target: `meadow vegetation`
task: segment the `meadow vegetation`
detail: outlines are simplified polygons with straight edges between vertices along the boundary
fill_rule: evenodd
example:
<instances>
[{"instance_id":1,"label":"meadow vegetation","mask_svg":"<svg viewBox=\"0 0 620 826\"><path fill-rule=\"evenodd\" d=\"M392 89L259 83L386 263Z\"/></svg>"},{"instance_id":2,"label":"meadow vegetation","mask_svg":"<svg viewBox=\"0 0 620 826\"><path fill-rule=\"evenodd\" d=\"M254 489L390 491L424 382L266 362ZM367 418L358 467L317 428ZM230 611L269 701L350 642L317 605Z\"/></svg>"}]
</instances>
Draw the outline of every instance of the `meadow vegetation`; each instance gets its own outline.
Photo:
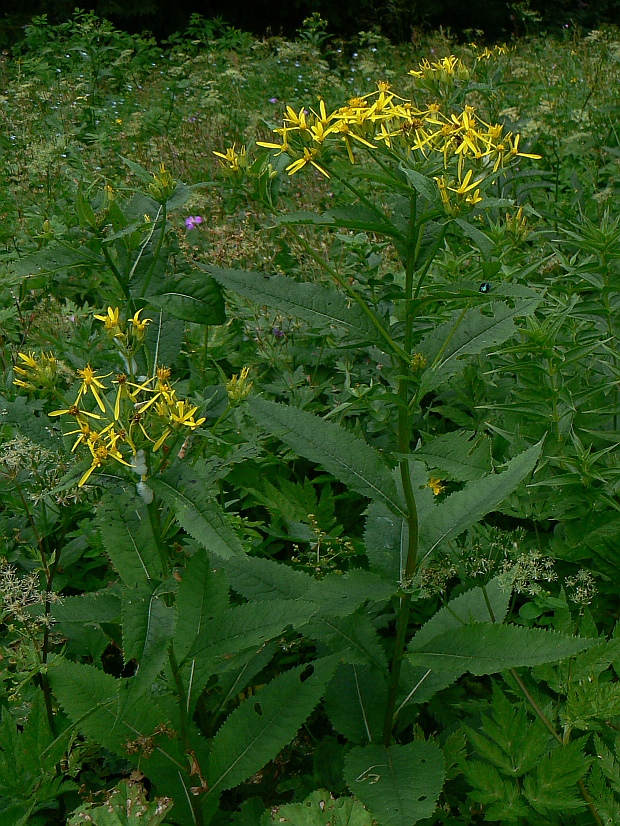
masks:
<instances>
[{"instance_id":1,"label":"meadow vegetation","mask_svg":"<svg viewBox=\"0 0 620 826\"><path fill-rule=\"evenodd\" d=\"M340 43L315 14L293 40L254 38L222 23L193 16L189 29L163 43L122 32L90 14L78 13L64 25L36 18L0 70L0 825L259 826L383 826L504 824L570 826L620 823L620 354L620 31L567 29L559 39L531 37L502 46L457 43L443 32L397 47L372 31Z\"/></svg>"}]
</instances>

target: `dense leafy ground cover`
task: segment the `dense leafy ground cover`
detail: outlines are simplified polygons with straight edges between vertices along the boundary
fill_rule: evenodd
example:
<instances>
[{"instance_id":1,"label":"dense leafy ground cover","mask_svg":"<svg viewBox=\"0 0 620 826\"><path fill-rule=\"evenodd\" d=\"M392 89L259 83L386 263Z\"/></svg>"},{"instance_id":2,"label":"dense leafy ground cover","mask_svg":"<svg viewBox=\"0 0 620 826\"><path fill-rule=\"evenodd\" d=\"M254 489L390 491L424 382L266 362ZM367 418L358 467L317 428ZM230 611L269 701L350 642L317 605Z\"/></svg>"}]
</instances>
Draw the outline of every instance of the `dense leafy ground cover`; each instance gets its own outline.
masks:
<instances>
[{"instance_id":1,"label":"dense leafy ground cover","mask_svg":"<svg viewBox=\"0 0 620 826\"><path fill-rule=\"evenodd\" d=\"M528 40L505 49L457 46L438 36L405 50L366 32L353 44L335 44L314 18L295 41L259 41L198 19L165 50L82 14L62 27L35 21L20 53L7 57L1 67L0 486L0 824L332 824L406 826L413 824L617 824L620 820L620 643L617 632L620 561L619 346L620 34L567 32L565 41Z\"/></svg>"}]
</instances>

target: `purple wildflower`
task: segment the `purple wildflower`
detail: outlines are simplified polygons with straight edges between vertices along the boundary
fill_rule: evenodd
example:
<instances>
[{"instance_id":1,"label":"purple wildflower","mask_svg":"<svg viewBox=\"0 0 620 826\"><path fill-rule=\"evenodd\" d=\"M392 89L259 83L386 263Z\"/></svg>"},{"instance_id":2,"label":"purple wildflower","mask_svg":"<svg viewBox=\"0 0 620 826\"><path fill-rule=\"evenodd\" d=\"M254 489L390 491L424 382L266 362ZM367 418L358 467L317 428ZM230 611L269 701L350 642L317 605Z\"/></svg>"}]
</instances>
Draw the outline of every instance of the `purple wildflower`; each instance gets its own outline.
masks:
<instances>
[{"instance_id":1,"label":"purple wildflower","mask_svg":"<svg viewBox=\"0 0 620 826\"><path fill-rule=\"evenodd\" d=\"M190 216L185 219L185 224L188 230L196 229L203 221L203 218L200 216Z\"/></svg>"},{"instance_id":2,"label":"purple wildflower","mask_svg":"<svg viewBox=\"0 0 620 826\"><path fill-rule=\"evenodd\" d=\"M273 97L269 99L269 103L274 104L278 102L278 99L275 97Z\"/></svg>"},{"instance_id":3,"label":"purple wildflower","mask_svg":"<svg viewBox=\"0 0 620 826\"><path fill-rule=\"evenodd\" d=\"M276 327L274 327L272 331L272 334L277 338L281 338L285 335L284 331Z\"/></svg>"}]
</instances>

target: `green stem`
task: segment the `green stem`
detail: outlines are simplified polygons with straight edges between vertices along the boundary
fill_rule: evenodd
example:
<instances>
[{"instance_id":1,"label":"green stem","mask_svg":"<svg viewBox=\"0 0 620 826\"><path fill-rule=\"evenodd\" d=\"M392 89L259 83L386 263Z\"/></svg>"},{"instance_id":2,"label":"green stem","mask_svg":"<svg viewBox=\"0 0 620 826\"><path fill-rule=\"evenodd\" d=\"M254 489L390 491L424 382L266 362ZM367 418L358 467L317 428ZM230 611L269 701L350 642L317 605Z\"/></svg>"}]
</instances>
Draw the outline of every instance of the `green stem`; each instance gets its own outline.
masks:
<instances>
[{"instance_id":1,"label":"green stem","mask_svg":"<svg viewBox=\"0 0 620 826\"><path fill-rule=\"evenodd\" d=\"M108 266L122 289L125 298L130 299L130 292L127 283L116 266L105 243L102 243L102 252Z\"/></svg>"},{"instance_id":2,"label":"green stem","mask_svg":"<svg viewBox=\"0 0 620 826\"><path fill-rule=\"evenodd\" d=\"M443 243L447 230L448 223L442 225L437 237L431 249L427 260L420 272L413 297L415 301L418 297L422 286L423 281L426 276L435 257L440 247Z\"/></svg>"},{"instance_id":3,"label":"green stem","mask_svg":"<svg viewBox=\"0 0 620 826\"><path fill-rule=\"evenodd\" d=\"M390 350L408 365L409 357L406 352L391 337L373 311L340 274L312 248L308 242L291 226L286 226L299 244L322 269L327 272L361 309L369 319L382 338L389 346Z\"/></svg>"},{"instance_id":4,"label":"green stem","mask_svg":"<svg viewBox=\"0 0 620 826\"><path fill-rule=\"evenodd\" d=\"M154 270L159 259L166 231L167 213L167 204L165 203L161 206L162 214L161 219L162 223L160 235L158 241L157 247L153 255L153 259L145 276L143 286L141 292L141 297L145 296L151 281Z\"/></svg>"},{"instance_id":5,"label":"green stem","mask_svg":"<svg viewBox=\"0 0 620 826\"><path fill-rule=\"evenodd\" d=\"M407 249L405 273L405 321L404 342L405 358L401 359L398 391L399 399L398 428L398 446L401 454L409 454L411 438L411 416L408 406L408 397L411 374L410 362L413 342L413 324L412 305L413 283L419 235L421 228L416 221L416 199L413 195L410 200L410 231ZM396 636L390 670L390 679L383 730L383 744L388 748L391 742L399 683L412 599L410 593L404 593L400 598L396 624ZM418 552L418 533L419 529L417 509L410 474L409 462L407 458L401 458L399 466L405 501L408 530L408 544L405 568L401 573L404 584L408 586L416 573Z\"/></svg>"}]
</instances>

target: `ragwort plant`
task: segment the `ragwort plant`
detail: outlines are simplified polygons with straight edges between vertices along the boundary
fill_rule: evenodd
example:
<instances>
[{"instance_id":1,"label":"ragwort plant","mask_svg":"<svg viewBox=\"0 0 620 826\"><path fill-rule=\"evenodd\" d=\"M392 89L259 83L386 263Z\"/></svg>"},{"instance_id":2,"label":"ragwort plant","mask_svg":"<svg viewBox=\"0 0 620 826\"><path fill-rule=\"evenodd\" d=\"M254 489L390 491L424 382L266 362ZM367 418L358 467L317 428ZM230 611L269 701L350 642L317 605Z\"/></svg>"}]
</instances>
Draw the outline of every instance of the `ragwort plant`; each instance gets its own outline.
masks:
<instances>
[{"instance_id":1,"label":"ragwort plant","mask_svg":"<svg viewBox=\"0 0 620 826\"><path fill-rule=\"evenodd\" d=\"M81 186L75 198L77 231L21 258L13 265L16 279L56 277L65 289L78 274L83 328L59 354L24 342L13 366L13 388L3 400L3 432L25 431L2 450L3 528L9 565L2 568L3 645L10 654L2 662L3 815L18 823L108 822L121 811L129 822L209 823L334 822L397 824L430 823L612 823L617 816L617 755L607 722L617 719L616 641L600 637L588 606L595 594L591 577L570 567L560 590L552 561L524 534L480 522L518 498L542 454L542 438L560 445L562 418L546 413L530 428L496 428L494 444L474 419L481 369L509 369L529 339L551 351L567 315L549 313L542 294L525 284L529 271L521 243L529 231L527 206L510 201L510 181L525 156L518 138L471 105L471 70L453 55L418 67L401 97L386 84L339 107L289 108L264 157L231 148L216 153L229 177L293 240L272 260L300 277L233 270L185 261L171 219L193 194L162 165L154 175L125 160L142 185L134 194ZM314 171L342 205L323 213L279 213L283 179ZM346 398L336 390L321 361L326 357L345 375ZM228 305L246 319L226 322L221 287L239 296ZM295 249L313 266L312 278L292 260ZM379 256L397 271L382 283ZM501 251L500 266L487 254L493 237ZM155 797L148 803L139 784L147 779ZM495 281L502 265L513 274L504 284ZM195 215L185 221L189 232L202 224ZM311 364L318 387L304 375ZM268 526L260 508L275 515Z\"/></svg>"}]
</instances>

